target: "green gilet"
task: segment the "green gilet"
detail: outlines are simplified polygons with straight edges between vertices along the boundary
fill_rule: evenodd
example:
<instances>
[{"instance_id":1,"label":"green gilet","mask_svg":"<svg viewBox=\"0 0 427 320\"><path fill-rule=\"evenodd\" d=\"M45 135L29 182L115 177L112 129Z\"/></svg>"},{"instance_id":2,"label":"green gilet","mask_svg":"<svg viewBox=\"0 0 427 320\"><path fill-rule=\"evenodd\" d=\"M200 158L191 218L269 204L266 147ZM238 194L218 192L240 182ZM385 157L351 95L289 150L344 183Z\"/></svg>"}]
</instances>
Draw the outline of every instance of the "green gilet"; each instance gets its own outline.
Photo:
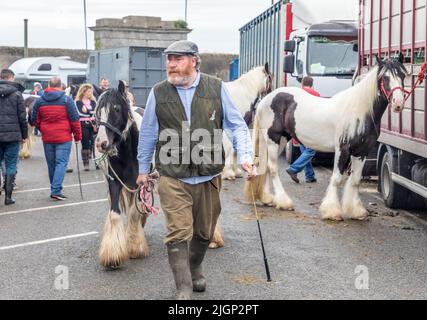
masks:
<instances>
[{"instance_id":1,"label":"green gilet","mask_svg":"<svg viewBox=\"0 0 427 320\"><path fill-rule=\"evenodd\" d=\"M195 91L191 106L191 123L189 124L184 108L176 88L166 80L158 84L153 88L156 101L156 113L159 125L159 137L156 149L155 163L159 174L176 178L184 178L196 176L207 176L220 174L224 166L224 152L222 144L223 113L221 97L221 80L205 74L201 74L200 82Z\"/></svg>"}]
</instances>

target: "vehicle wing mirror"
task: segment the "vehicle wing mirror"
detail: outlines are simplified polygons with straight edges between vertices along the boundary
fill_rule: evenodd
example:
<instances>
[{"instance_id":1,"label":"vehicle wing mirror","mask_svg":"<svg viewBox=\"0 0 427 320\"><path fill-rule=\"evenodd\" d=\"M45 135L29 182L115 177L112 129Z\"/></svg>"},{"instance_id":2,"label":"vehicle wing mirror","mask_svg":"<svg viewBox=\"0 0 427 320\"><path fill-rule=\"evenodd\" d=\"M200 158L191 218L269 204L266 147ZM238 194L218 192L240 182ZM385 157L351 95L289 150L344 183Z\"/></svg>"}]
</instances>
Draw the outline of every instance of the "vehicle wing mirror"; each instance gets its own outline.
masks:
<instances>
[{"instance_id":1,"label":"vehicle wing mirror","mask_svg":"<svg viewBox=\"0 0 427 320\"><path fill-rule=\"evenodd\" d=\"M295 67L295 56L293 55L288 55L284 57L284 63L283 70L286 74L287 73L293 74Z\"/></svg>"},{"instance_id":2,"label":"vehicle wing mirror","mask_svg":"<svg viewBox=\"0 0 427 320\"><path fill-rule=\"evenodd\" d=\"M285 42L284 47L284 51L287 52L295 52L296 46L296 42L293 40L288 40L286 41Z\"/></svg>"}]
</instances>

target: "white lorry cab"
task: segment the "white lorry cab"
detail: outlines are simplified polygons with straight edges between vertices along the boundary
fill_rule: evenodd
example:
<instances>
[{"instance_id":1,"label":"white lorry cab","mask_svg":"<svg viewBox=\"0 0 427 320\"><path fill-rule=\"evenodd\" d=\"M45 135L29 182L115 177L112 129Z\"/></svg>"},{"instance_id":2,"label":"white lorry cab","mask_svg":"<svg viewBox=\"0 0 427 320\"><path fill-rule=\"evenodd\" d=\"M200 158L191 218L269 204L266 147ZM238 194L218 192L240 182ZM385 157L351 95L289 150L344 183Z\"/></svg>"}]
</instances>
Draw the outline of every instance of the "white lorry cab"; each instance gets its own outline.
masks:
<instances>
[{"instance_id":1,"label":"white lorry cab","mask_svg":"<svg viewBox=\"0 0 427 320\"><path fill-rule=\"evenodd\" d=\"M25 58L17 60L9 67L15 74L15 79L21 83L26 89L25 93L30 93L33 89L34 82L40 82L45 89L47 87L49 79L55 76L60 77L62 82L67 86L74 84L79 84L86 81L87 64L77 62L70 60L70 57L36 57L32 58Z\"/></svg>"},{"instance_id":2,"label":"white lorry cab","mask_svg":"<svg viewBox=\"0 0 427 320\"><path fill-rule=\"evenodd\" d=\"M358 59L358 48L357 41L358 31L356 23L352 21L329 21L329 22L314 24L309 27L292 32L289 39L285 43L285 52L290 53L285 57L284 70L287 75L287 85L299 87L304 76L311 76L314 81L314 88L320 93L322 97L330 97L341 91L351 87L352 83L352 78L356 70Z\"/></svg>"}]
</instances>

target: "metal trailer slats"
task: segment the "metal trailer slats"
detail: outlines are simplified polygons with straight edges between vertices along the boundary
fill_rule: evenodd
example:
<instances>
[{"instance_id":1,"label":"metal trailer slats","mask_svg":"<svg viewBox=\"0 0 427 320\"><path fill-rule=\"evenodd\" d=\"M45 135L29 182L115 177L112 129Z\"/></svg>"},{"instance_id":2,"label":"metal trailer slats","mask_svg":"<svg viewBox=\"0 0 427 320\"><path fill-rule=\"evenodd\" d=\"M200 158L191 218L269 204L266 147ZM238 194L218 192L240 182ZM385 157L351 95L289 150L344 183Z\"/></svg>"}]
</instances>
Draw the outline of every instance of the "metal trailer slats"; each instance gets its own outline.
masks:
<instances>
[{"instance_id":1,"label":"metal trailer slats","mask_svg":"<svg viewBox=\"0 0 427 320\"><path fill-rule=\"evenodd\" d=\"M290 1L284 0L278 2L258 16L239 29L240 35L240 51L239 76L258 66L263 65L268 62L272 73L274 74L274 88L283 86L284 76L282 64L284 55L283 47L286 36L286 28L285 24L286 14L286 4Z\"/></svg>"},{"instance_id":2,"label":"metal trailer slats","mask_svg":"<svg viewBox=\"0 0 427 320\"><path fill-rule=\"evenodd\" d=\"M426 0L360 0L360 9L361 13L360 22L361 26L359 42L362 54L359 58L362 65L369 68L374 62L373 55L379 55L384 58L396 56L400 51L405 55L407 68L411 75L405 80L405 85L409 90L414 84L422 62L426 61L427 25L426 21L427 13ZM424 84L417 87L414 93L407 102L404 110L399 114L395 114L388 110L383 117L382 126L382 132L379 141L423 157L427 157L427 114L426 110L427 100L427 91Z\"/></svg>"}]
</instances>

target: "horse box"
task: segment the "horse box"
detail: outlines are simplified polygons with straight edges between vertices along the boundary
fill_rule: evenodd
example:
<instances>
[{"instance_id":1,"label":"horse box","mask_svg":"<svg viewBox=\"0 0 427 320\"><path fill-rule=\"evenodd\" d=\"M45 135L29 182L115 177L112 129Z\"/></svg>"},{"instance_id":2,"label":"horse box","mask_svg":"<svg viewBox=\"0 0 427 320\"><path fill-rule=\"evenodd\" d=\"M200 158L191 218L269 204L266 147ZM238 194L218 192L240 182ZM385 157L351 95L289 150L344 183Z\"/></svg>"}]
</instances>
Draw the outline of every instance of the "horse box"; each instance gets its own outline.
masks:
<instances>
[{"instance_id":1,"label":"horse box","mask_svg":"<svg viewBox=\"0 0 427 320\"><path fill-rule=\"evenodd\" d=\"M108 78L111 87L117 87L119 80L125 80L129 85L129 89L135 97L136 103L138 107L145 107L149 92L154 85L162 80L166 79L166 71L164 55L164 48L139 47L131 46L129 47L124 47L94 51L90 52L88 60L88 71L87 78L89 83L98 84L101 78Z\"/></svg>"}]
</instances>

